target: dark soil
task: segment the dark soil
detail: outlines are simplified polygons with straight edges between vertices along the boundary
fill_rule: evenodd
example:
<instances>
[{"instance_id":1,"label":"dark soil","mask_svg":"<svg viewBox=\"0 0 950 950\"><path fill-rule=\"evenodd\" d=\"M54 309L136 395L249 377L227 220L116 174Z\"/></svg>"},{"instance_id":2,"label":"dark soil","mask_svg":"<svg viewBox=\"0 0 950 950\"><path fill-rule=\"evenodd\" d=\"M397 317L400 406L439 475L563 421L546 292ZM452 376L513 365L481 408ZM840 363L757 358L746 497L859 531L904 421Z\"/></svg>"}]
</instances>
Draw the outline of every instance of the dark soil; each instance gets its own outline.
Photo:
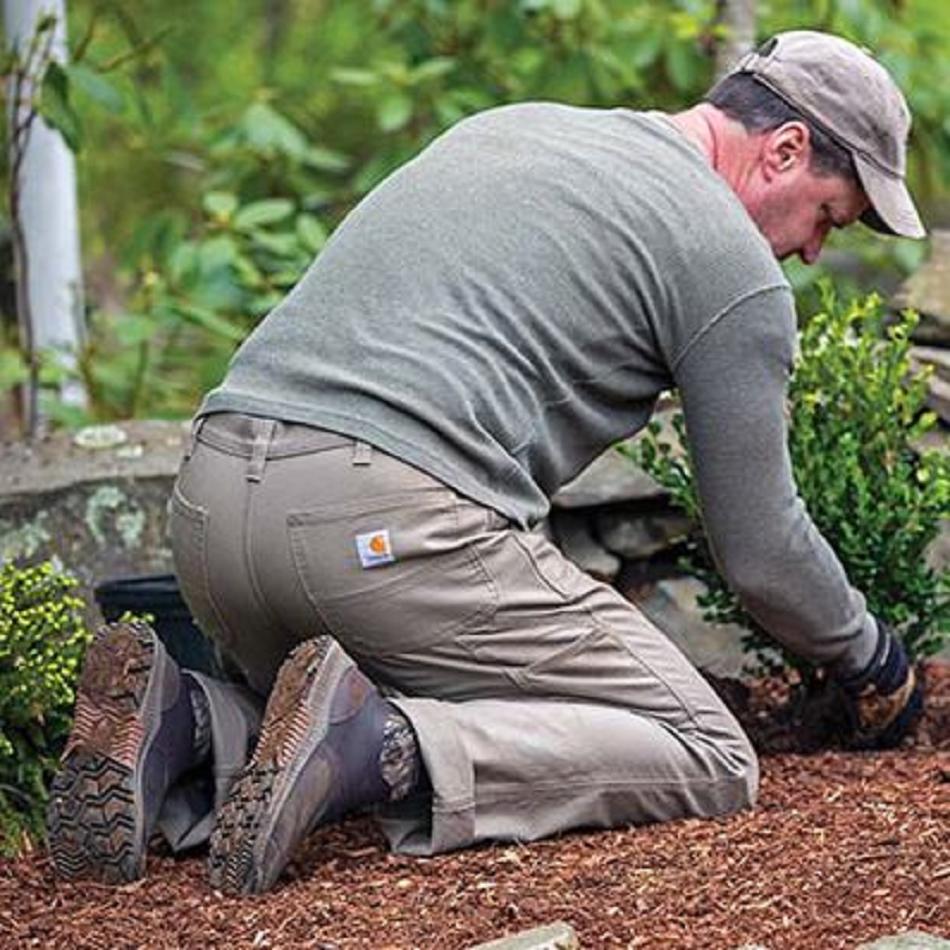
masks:
<instances>
[{"instance_id":1,"label":"dark soil","mask_svg":"<svg viewBox=\"0 0 950 950\"><path fill-rule=\"evenodd\" d=\"M315 833L275 892L259 898L229 899L208 889L202 855L180 860L155 855L146 879L120 888L57 882L43 853L0 864L0 946L56 948L197 947L434 948L451 950L560 919L575 927L583 947L708 948L727 950L752 942L770 948L850 948L881 935L914 929L950 939L950 664L928 666L928 710L913 739L897 752L871 753L770 754L763 758L760 800L756 810L720 820L689 820L607 832L581 833L529 845L499 845L423 860L390 855L370 820L360 819ZM781 747L792 733L774 708L784 694L775 682L762 682L744 695L742 715L768 747Z\"/></svg>"}]
</instances>

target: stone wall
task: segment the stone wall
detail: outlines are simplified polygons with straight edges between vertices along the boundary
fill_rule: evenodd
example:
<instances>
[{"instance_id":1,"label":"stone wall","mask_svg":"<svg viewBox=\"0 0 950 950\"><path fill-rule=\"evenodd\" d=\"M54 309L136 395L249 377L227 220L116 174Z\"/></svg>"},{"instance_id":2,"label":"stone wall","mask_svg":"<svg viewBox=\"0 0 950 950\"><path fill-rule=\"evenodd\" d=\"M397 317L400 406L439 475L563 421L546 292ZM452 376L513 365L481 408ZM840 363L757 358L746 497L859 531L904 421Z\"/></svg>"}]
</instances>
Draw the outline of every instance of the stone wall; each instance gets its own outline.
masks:
<instances>
[{"instance_id":1,"label":"stone wall","mask_svg":"<svg viewBox=\"0 0 950 950\"><path fill-rule=\"evenodd\" d=\"M185 423L139 421L54 435L30 447L20 443L3 446L0 467L0 558L55 558L79 577L82 596L92 605L94 587L103 581L131 575L172 572L171 555L166 536L166 505L188 433ZM703 623L695 603L699 584L677 575L676 560L689 524L669 506L665 494L649 477L618 452L610 450L556 496L550 519L541 527L580 567L613 584L662 628L700 666L720 675L736 674L743 662L739 629ZM945 534L933 555L943 566L950 562L950 535ZM668 432L670 413L668 409L659 415ZM90 621L98 622L96 611L90 609ZM934 436L945 447L945 433Z\"/></svg>"},{"instance_id":2,"label":"stone wall","mask_svg":"<svg viewBox=\"0 0 950 950\"><path fill-rule=\"evenodd\" d=\"M171 572L171 554L166 541L166 503L183 447L186 429L180 422L139 421L85 430L77 435L60 432L31 446L21 443L3 445L0 466L0 558L56 558L80 579L82 595L91 602L93 587L104 580L135 574Z\"/></svg>"}]
</instances>

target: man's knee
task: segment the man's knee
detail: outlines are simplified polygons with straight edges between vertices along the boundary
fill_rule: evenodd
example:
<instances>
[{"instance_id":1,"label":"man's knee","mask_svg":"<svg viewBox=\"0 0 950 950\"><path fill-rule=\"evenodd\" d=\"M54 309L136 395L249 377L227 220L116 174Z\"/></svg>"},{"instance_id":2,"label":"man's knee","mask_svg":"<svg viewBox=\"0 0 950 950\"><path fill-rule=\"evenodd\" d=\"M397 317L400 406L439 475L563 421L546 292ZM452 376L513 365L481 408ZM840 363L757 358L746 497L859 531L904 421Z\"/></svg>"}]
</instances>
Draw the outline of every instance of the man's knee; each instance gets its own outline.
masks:
<instances>
[{"instance_id":1,"label":"man's knee","mask_svg":"<svg viewBox=\"0 0 950 950\"><path fill-rule=\"evenodd\" d=\"M731 781L732 792L726 814L753 807L757 800L760 775L758 757L748 737L740 729L736 735L728 744L723 756Z\"/></svg>"}]
</instances>

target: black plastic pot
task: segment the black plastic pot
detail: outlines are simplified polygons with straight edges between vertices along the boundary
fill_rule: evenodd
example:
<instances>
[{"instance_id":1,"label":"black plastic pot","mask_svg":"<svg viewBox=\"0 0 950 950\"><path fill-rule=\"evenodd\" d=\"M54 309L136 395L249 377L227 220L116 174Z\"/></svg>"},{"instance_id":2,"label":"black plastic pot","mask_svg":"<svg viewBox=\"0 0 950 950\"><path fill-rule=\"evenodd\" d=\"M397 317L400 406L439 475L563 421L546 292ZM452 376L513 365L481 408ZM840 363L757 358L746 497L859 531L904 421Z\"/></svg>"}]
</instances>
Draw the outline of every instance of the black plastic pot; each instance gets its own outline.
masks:
<instances>
[{"instance_id":1,"label":"black plastic pot","mask_svg":"<svg viewBox=\"0 0 950 950\"><path fill-rule=\"evenodd\" d=\"M95 587L94 595L105 620L109 622L116 621L127 611L139 616L146 614L153 616L152 627L170 654L181 667L219 676L221 672L213 645L195 624L181 595L176 577L171 574L158 575L143 575L108 580Z\"/></svg>"}]
</instances>

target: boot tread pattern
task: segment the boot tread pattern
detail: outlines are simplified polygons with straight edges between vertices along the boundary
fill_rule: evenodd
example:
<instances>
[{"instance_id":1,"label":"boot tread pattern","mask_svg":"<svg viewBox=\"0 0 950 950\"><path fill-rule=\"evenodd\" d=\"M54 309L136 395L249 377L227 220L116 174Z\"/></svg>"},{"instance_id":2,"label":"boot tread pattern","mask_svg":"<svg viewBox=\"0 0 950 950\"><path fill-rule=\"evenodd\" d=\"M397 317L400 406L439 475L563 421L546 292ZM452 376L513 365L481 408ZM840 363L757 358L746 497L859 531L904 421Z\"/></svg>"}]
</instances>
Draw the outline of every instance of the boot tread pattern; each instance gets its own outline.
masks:
<instances>
[{"instance_id":1,"label":"boot tread pattern","mask_svg":"<svg viewBox=\"0 0 950 950\"><path fill-rule=\"evenodd\" d=\"M330 642L327 638L318 638L299 645L280 669L266 708L260 736L253 757L238 776L217 816L211 839L209 873L212 886L228 893L252 893L269 884L258 879L255 857L263 821L281 775L296 753L310 728L307 704L307 694L328 650Z\"/></svg>"},{"instance_id":2,"label":"boot tread pattern","mask_svg":"<svg viewBox=\"0 0 950 950\"><path fill-rule=\"evenodd\" d=\"M93 878L110 884L135 880L144 871L145 843L136 821L134 768L145 732L141 712L154 657L154 642L148 628L132 624L113 624L102 629L88 650L80 678L73 727L57 773L53 781L47 815L50 851L56 871L65 878Z\"/></svg>"}]
</instances>

